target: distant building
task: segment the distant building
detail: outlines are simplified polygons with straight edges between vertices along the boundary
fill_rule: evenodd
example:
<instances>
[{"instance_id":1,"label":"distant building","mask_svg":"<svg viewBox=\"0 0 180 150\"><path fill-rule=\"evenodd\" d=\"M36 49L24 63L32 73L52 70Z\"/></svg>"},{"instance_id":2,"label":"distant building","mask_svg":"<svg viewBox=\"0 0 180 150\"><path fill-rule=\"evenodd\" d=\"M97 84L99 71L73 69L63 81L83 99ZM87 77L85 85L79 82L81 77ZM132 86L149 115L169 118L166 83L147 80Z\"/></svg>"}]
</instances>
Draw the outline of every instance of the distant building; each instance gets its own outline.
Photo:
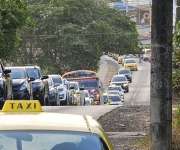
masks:
<instances>
[{"instance_id":1,"label":"distant building","mask_svg":"<svg viewBox=\"0 0 180 150\"><path fill-rule=\"evenodd\" d=\"M121 1L109 3L109 6L112 8L117 9L123 12L128 16L135 22L139 25L150 25L151 21L151 5L149 3L145 4L143 4L143 0L141 0L139 4L134 2L134 0L130 1L131 0L127 1L129 0L123 0L125 1Z\"/></svg>"}]
</instances>

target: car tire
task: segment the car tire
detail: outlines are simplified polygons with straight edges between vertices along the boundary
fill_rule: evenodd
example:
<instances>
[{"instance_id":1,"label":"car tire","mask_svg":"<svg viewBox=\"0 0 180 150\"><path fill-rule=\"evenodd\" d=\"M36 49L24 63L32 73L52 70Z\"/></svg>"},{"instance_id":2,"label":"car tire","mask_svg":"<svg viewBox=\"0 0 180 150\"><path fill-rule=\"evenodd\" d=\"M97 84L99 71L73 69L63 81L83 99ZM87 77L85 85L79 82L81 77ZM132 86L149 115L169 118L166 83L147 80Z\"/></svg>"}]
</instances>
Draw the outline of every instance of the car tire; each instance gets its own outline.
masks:
<instances>
[{"instance_id":1,"label":"car tire","mask_svg":"<svg viewBox=\"0 0 180 150\"><path fill-rule=\"evenodd\" d=\"M66 106L67 105L67 101L60 101L60 106Z\"/></svg>"},{"instance_id":2,"label":"car tire","mask_svg":"<svg viewBox=\"0 0 180 150\"><path fill-rule=\"evenodd\" d=\"M49 97L45 97L44 99L43 106L50 106Z\"/></svg>"}]
</instances>

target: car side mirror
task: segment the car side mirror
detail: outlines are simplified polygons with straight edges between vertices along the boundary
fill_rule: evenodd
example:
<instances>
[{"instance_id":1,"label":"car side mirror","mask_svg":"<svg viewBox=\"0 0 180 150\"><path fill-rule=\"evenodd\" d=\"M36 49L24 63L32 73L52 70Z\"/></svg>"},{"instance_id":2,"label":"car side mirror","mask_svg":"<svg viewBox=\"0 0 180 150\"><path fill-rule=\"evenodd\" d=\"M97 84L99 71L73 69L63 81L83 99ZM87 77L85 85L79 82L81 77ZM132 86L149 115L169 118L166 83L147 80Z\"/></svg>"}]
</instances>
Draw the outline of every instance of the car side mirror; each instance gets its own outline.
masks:
<instances>
[{"instance_id":1,"label":"car side mirror","mask_svg":"<svg viewBox=\"0 0 180 150\"><path fill-rule=\"evenodd\" d=\"M28 82L31 82L35 80L35 78L30 77L28 80Z\"/></svg>"},{"instance_id":2,"label":"car side mirror","mask_svg":"<svg viewBox=\"0 0 180 150\"><path fill-rule=\"evenodd\" d=\"M41 77L41 80L44 80L50 78L46 75L45 75Z\"/></svg>"},{"instance_id":3,"label":"car side mirror","mask_svg":"<svg viewBox=\"0 0 180 150\"><path fill-rule=\"evenodd\" d=\"M3 71L6 76L8 74L12 72L11 71L10 69L6 69Z\"/></svg>"}]
</instances>

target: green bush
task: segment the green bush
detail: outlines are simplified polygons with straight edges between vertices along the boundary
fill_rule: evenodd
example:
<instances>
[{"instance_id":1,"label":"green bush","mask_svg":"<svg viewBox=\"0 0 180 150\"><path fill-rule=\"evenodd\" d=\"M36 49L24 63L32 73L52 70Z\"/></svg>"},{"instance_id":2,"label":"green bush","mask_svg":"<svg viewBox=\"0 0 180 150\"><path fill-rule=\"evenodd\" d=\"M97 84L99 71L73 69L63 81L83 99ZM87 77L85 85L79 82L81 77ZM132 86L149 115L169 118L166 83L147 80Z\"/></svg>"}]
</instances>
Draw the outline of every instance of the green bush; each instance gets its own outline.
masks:
<instances>
[{"instance_id":1,"label":"green bush","mask_svg":"<svg viewBox=\"0 0 180 150\"><path fill-rule=\"evenodd\" d=\"M173 88L176 93L178 93L178 90L180 93L180 69L176 69L173 73Z\"/></svg>"}]
</instances>

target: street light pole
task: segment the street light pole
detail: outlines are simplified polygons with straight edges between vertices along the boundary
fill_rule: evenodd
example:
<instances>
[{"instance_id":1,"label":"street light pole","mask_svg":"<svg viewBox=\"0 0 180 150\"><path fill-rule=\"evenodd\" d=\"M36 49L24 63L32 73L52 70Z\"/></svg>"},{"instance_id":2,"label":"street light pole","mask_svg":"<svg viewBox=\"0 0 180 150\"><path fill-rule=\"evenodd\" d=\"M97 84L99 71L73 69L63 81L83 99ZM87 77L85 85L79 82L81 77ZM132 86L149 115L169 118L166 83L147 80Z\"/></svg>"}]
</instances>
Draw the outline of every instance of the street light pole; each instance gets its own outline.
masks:
<instances>
[{"instance_id":1,"label":"street light pole","mask_svg":"<svg viewBox=\"0 0 180 150\"><path fill-rule=\"evenodd\" d=\"M150 127L151 143L150 150L171 150L172 146L171 147L172 129L172 88L171 90L172 82L172 32L173 26L172 28L173 20L173 0L152 0L152 30L151 34L152 42L152 58L151 63L152 61L151 74L151 104L150 108L151 112L151 123Z\"/></svg>"}]
</instances>

